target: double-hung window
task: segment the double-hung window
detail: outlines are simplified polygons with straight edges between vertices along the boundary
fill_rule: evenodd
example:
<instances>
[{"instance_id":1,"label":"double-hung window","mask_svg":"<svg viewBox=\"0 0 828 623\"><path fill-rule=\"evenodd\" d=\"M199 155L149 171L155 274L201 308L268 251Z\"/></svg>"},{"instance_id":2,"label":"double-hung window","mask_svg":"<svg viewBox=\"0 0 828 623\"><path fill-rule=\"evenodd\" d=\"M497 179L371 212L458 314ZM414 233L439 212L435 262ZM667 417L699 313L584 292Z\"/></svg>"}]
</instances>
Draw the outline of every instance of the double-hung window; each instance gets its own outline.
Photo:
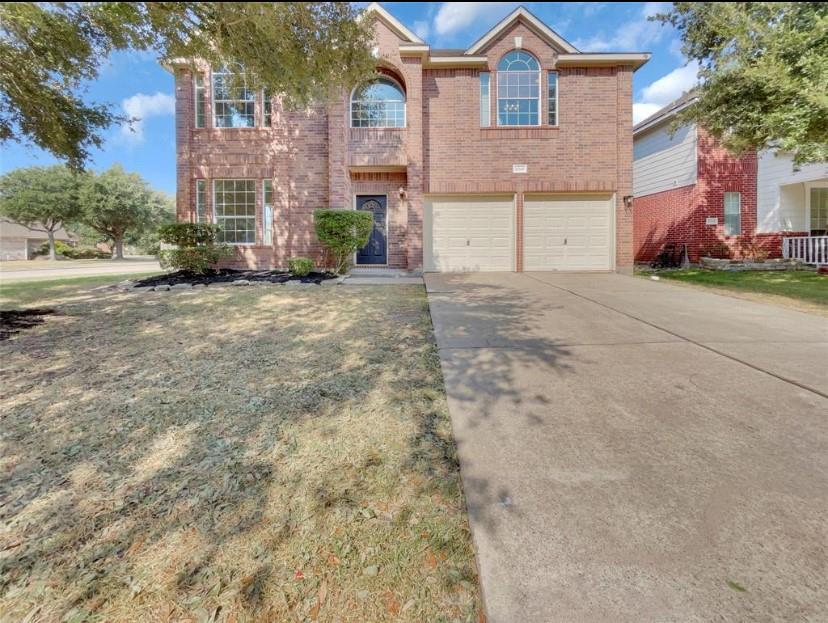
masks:
<instances>
[{"instance_id":1,"label":"double-hung window","mask_svg":"<svg viewBox=\"0 0 828 623\"><path fill-rule=\"evenodd\" d=\"M256 96L254 90L247 88L245 76L240 72L232 72L225 68L220 68L212 72L214 127L222 128L255 127L255 104Z\"/></svg>"},{"instance_id":2,"label":"double-hung window","mask_svg":"<svg viewBox=\"0 0 828 623\"><path fill-rule=\"evenodd\" d=\"M499 126L540 126L540 67L538 61L530 54L523 51L515 50L506 54L498 64L497 77L497 122Z\"/></svg>"},{"instance_id":3,"label":"double-hung window","mask_svg":"<svg viewBox=\"0 0 828 623\"><path fill-rule=\"evenodd\" d=\"M724 231L725 235L739 235L741 232L741 192L724 192Z\"/></svg>"},{"instance_id":4,"label":"double-hung window","mask_svg":"<svg viewBox=\"0 0 828 623\"><path fill-rule=\"evenodd\" d=\"M213 196L213 207L215 223L222 229L218 237L220 241L230 244L256 244L256 201L255 180L214 179Z\"/></svg>"}]
</instances>

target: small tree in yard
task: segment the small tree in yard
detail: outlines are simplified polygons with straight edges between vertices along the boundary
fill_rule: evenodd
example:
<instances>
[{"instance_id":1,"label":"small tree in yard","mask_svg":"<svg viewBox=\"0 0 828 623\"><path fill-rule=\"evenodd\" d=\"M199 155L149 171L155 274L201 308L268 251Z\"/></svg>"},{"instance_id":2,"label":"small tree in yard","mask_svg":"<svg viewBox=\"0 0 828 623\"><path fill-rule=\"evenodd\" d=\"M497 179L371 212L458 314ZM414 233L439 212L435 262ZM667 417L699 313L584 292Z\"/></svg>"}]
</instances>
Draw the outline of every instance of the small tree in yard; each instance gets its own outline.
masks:
<instances>
[{"instance_id":1,"label":"small tree in yard","mask_svg":"<svg viewBox=\"0 0 828 623\"><path fill-rule=\"evenodd\" d=\"M220 229L217 225L200 223L170 223L159 228L158 235L161 242L168 244L175 245L175 249L162 250L159 255L162 268L166 269L179 270L200 274L215 266L222 259L232 254L232 250L229 246L215 243Z\"/></svg>"},{"instance_id":2,"label":"small tree in yard","mask_svg":"<svg viewBox=\"0 0 828 623\"><path fill-rule=\"evenodd\" d=\"M55 233L80 215L80 205L78 199L78 178L64 166L57 165L49 167L34 167L17 169L0 177L0 215L33 231L46 232L48 240L49 260L56 260Z\"/></svg>"},{"instance_id":3,"label":"small tree in yard","mask_svg":"<svg viewBox=\"0 0 828 623\"><path fill-rule=\"evenodd\" d=\"M373 227L373 214L367 211L351 210L319 209L314 211L315 232L321 244L330 251L336 274L344 273L348 269L353 253L368 243Z\"/></svg>"},{"instance_id":4,"label":"small tree in yard","mask_svg":"<svg viewBox=\"0 0 828 623\"><path fill-rule=\"evenodd\" d=\"M123 259L123 244L127 232L139 233L157 225L160 215L164 213L166 198L151 188L139 175L127 173L118 164L98 175L90 174L86 176L80 191L80 200L82 207L81 221L90 227L113 241L113 259Z\"/></svg>"}]
</instances>

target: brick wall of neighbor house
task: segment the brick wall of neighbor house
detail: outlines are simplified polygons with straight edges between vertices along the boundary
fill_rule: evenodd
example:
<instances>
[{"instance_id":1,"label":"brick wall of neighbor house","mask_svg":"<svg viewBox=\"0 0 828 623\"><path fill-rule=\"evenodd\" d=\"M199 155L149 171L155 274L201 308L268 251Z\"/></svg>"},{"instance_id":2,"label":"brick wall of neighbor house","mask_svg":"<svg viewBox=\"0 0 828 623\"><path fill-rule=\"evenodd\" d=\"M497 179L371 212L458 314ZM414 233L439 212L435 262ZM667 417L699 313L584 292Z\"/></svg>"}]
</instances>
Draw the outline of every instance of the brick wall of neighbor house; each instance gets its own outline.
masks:
<instances>
[{"instance_id":1,"label":"brick wall of neighbor house","mask_svg":"<svg viewBox=\"0 0 828 623\"><path fill-rule=\"evenodd\" d=\"M284 267L291 256L305 255L321 262L324 254L313 233L312 210L322 207L350 208L357 194L385 194L388 199L388 267L415 269L423 265L423 210L425 193L517 193L517 216L520 220L524 193L613 193L616 198L616 265L621 270L632 268L632 211L624 209L623 196L632 194L632 67L560 68L559 73L559 127L546 126L547 71L555 69L556 52L521 18L487 44L480 54L487 56L492 77L491 114L493 128L479 127L479 68L426 68L418 51L400 51L401 37L382 20L376 20L377 68L401 82L407 96L407 127L400 129L350 128L350 92L326 107L288 113L274 101L272 128L261 127L261 102L256 106L257 128L213 129L210 68L201 66L205 89L205 129L194 129L194 82L190 66L176 67L177 197L179 220L195 220L195 181L207 181L207 213L213 215L212 181L224 178L256 180L257 244L237 247L231 265L239 267ZM534 128L496 128L496 66L502 55L515 48L515 36L522 37L521 48L534 54L541 62L541 126ZM262 180L274 180L274 245L262 245ZM512 174L512 164L527 164L527 174ZM523 261L518 253L518 270Z\"/></svg>"},{"instance_id":2,"label":"brick wall of neighbor house","mask_svg":"<svg viewBox=\"0 0 828 623\"><path fill-rule=\"evenodd\" d=\"M749 152L738 157L730 153L705 131L698 128L697 184L634 198L634 247L636 261L650 261L665 243L687 244L690 261L697 261L702 251L711 245L726 244L735 257L741 257L746 243L754 241L767 250L772 258L781 255L781 244L775 245L778 235L756 235L757 177L757 158L755 152ZM741 192L741 234L732 236L724 234L724 192ZM710 216L718 219L718 225L708 225L704 222Z\"/></svg>"}]
</instances>

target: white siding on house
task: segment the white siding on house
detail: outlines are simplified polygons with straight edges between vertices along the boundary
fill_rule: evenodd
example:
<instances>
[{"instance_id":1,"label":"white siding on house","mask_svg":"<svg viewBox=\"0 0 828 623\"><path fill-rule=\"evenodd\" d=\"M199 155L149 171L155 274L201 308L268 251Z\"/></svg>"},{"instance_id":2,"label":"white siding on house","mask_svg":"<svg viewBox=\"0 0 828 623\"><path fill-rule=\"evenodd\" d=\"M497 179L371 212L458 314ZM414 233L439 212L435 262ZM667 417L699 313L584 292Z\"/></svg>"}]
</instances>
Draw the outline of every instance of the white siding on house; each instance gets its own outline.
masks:
<instances>
[{"instance_id":1,"label":"white siding on house","mask_svg":"<svg viewBox=\"0 0 828 623\"><path fill-rule=\"evenodd\" d=\"M684 186L695 184L697 175L696 132L695 125L683 126L671 138L668 123L634 137L634 150L633 191L636 198Z\"/></svg>"},{"instance_id":2,"label":"white siding on house","mask_svg":"<svg viewBox=\"0 0 828 623\"><path fill-rule=\"evenodd\" d=\"M758 162L757 197L757 232L796 231L804 231L808 229L805 211L805 182L828 179L828 163L818 163L803 165L798 171L794 171L792 156L768 150L760 153Z\"/></svg>"}]
</instances>

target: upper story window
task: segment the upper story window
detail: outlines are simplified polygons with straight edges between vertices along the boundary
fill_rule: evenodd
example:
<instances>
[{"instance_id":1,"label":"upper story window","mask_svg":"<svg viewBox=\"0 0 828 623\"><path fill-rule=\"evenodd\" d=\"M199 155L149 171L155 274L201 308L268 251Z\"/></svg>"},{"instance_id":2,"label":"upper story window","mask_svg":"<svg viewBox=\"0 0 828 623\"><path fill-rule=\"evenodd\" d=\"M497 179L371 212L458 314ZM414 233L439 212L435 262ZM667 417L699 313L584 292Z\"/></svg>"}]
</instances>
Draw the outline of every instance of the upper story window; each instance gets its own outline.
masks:
<instances>
[{"instance_id":1,"label":"upper story window","mask_svg":"<svg viewBox=\"0 0 828 623\"><path fill-rule=\"evenodd\" d=\"M724 205L724 233L729 236L734 235L740 235L741 231L741 192L725 192L723 197Z\"/></svg>"},{"instance_id":2,"label":"upper story window","mask_svg":"<svg viewBox=\"0 0 828 623\"><path fill-rule=\"evenodd\" d=\"M515 50L506 54L498 64L497 79L497 122L499 126L540 126L540 67L538 61L529 53L522 51Z\"/></svg>"},{"instance_id":3,"label":"upper story window","mask_svg":"<svg viewBox=\"0 0 828 623\"><path fill-rule=\"evenodd\" d=\"M195 110L195 128L204 128L205 122L205 95L204 76L200 73L196 73L194 77L194 88Z\"/></svg>"},{"instance_id":4,"label":"upper story window","mask_svg":"<svg viewBox=\"0 0 828 623\"><path fill-rule=\"evenodd\" d=\"M406 123L406 101L405 94L400 86L390 78L382 77L354 90L351 99L351 127L358 128L404 128Z\"/></svg>"},{"instance_id":5,"label":"upper story window","mask_svg":"<svg viewBox=\"0 0 828 623\"><path fill-rule=\"evenodd\" d=\"M244 73L234 73L225 68L221 68L212 71L214 127L221 128L255 127L255 91L247 88Z\"/></svg>"}]
</instances>

